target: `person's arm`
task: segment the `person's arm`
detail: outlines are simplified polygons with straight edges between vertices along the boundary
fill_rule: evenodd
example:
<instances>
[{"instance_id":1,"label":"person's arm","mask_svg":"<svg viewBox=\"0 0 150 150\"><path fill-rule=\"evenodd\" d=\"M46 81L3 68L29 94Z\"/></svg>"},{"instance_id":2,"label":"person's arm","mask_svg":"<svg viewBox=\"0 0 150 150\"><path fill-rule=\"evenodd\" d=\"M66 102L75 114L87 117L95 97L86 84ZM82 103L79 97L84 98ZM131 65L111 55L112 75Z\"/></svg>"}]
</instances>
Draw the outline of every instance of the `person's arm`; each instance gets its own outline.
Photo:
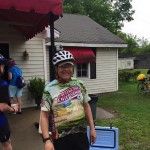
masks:
<instances>
[{"instance_id":1,"label":"person's arm","mask_svg":"<svg viewBox=\"0 0 150 150\"><path fill-rule=\"evenodd\" d=\"M11 107L7 104L5 103L0 103L0 111L3 112L8 112L6 111L10 112L14 113L12 112L17 112L18 110L18 105Z\"/></svg>"},{"instance_id":2,"label":"person's arm","mask_svg":"<svg viewBox=\"0 0 150 150\"><path fill-rule=\"evenodd\" d=\"M96 139L96 133L93 120L91 109L88 102L87 102L83 104L85 111L86 118L89 124L90 128L90 141L93 143L95 143Z\"/></svg>"},{"instance_id":3,"label":"person's arm","mask_svg":"<svg viewBox=\"0 0 150 150\"><path fill-rule=\"evenodd\" d=\"M49 119L48 121L49 115L49 111L41 111L41 127L43 138L49 138ZM54 150L54 147L51 141L50 140L50 139L46 141L45 144L45 150Z\"/></svg>"},{"instance_id":4,"label":"person's arm","mask_svg":"<svg viewBox=\"0 0 150 150\"><path fill-rule=\"evenodd\" d=\"M8 72L8 80L11 80L12 78L12 73L10 72Z\"/></svg>"}]
</instances>

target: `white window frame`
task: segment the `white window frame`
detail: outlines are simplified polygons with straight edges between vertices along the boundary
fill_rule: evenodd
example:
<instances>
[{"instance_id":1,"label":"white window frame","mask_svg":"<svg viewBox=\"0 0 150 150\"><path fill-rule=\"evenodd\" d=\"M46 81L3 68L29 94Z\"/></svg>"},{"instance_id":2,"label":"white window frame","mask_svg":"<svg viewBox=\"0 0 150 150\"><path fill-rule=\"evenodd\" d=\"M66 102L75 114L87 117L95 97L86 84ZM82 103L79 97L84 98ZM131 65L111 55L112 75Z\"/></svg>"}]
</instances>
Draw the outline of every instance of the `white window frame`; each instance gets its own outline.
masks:
<instances>
[{"instance_id":1,"label":"white window frame","mask_svg":"<svg viewBox=\"0 0 150 150\"><path fill-rule=\"evenodd\" d=\"M83 76L79 77L77 75L77 66L78 64L75 65L74 73L74 77L81 78L89 78L90 76L90 63L84 63L82 64L87 64L87 76Z\"/></svg>"},{"instance_id":2,"label":"white window frame","mask_svg":"<svg viewBox=\"0 0 150 150\"><path fill-rule=\"evenodd\" d=\"M130 67L132 63L130 62L132 61L127 61L127 67Z\"/></svg>"}]
</instances>

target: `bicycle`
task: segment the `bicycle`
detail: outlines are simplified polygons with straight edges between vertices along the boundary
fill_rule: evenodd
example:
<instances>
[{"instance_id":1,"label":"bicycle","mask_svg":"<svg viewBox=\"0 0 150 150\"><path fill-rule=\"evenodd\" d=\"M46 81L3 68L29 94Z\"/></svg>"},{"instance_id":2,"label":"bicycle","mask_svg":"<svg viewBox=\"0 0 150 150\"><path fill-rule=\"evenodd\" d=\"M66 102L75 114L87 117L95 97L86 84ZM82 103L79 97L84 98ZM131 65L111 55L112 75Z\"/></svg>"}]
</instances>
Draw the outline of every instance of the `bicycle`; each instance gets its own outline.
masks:
<instances>
[{"instance_id":1,"label":"bicycle","mask_svg":"<svg viewBox=\"0 0 150 150\"><path fill-rule=\"evenodd\" d=\"M148 76L146 76L142 79L137 81L139 82L137 86L137 91L138 89L139 94L146 95L148 93L150 93L150 77Z\"/></svg>"}]
</instances>

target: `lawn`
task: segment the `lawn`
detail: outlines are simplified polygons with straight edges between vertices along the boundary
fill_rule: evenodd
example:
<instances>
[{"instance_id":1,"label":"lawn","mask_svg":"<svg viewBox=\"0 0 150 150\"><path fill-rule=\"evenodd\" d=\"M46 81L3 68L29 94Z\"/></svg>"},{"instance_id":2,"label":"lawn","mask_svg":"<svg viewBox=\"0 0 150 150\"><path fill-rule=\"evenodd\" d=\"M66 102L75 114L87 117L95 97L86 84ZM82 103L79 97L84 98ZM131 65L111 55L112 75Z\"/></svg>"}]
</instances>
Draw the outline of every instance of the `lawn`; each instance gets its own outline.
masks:
<instances>
[{"instance_id":1,"label":"lawn","mask_svg":"<svg viewBox=\"0 0 150 150\"><path fill-rule=\"evenodd\" d=\"M102 94L97 104L98 106L110 111L116 115L116 117L110 120L104 120L96 121L96 125L105 126L109 126L109 122L111 121L113 122L113 126L119 128L119 150L150 150L150 98L150 93L144 96L137 93L137 82L133 82L125 83L119 83L119 90L118 92L112 93Z\"/></svg>"}]
</instances>

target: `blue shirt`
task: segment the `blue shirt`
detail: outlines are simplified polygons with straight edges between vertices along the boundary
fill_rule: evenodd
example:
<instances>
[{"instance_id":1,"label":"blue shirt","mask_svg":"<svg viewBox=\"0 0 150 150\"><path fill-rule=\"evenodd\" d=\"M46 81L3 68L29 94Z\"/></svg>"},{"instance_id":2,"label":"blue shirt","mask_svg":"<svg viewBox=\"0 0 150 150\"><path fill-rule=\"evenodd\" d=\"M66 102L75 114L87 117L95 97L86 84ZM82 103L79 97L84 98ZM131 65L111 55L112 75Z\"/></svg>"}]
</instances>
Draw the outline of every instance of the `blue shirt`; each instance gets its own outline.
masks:
<instances>
[{"instance_id":1,"label":"blue shirt","mask_svg":"<svg viewBox=\"0 0 150 150\"><path fill-rule=\"evenodd\" d=\"M22 71L19 67L15 66L14 66L10 68L9 67L8 72L12 73L12 78L9 83L9 85L16 86L16 80L18 76L22 76Z\"/></svg>"}]
</instances>

